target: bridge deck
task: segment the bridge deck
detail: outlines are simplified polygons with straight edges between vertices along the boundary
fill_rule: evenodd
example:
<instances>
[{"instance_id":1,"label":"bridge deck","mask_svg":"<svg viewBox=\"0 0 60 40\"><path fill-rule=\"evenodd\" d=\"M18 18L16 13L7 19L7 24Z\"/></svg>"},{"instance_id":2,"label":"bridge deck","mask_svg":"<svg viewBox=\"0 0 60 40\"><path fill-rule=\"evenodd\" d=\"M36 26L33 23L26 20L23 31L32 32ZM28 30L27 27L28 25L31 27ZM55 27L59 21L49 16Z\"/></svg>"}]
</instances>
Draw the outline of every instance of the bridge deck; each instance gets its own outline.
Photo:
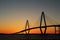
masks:
<instances>
[{"instance_id":1,"label":"bridge deck","mask_svg":"<svg viewBox=\"0 0 60 40\"><path fill-rule=\"evenodd\" d=\"M60 27L60 25L49 25L47 26L43 26L39 27L41 26L31 28L24 30L14 33L12 34L17 34L25 31L33 29L42 28L53 27Z\"/></svg>"}]
</instances>

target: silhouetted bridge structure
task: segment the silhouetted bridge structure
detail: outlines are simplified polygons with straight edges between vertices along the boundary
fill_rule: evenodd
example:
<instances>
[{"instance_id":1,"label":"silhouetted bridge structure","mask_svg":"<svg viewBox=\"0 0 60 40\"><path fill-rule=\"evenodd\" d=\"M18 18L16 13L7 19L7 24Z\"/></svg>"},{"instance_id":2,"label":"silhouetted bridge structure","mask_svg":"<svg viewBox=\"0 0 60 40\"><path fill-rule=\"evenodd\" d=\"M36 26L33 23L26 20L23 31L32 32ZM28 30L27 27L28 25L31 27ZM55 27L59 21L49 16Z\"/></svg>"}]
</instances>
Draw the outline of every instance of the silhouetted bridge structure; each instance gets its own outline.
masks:
<instances>
[{"instance_id":1,"label":"silhouetted bridge structure","mask_svg":"<svg viewBox=\"0 0 60 40\"><path fill-rule=\"evenodd\" d=\"M58 31L60 35L60 25L46 25L46 21L44 12L43 11L41 15L40 26L35 27L31 28L29 27L29 23L27 19L26 23L25 30L23 30L12 34L18 34L24 32L25 32L27 33L25 34L29 34L30 30L40 28L41 35L42 34L46 34L47 27L55 27L55 35L57 31L56 28L57 26L59 30ZM45 26L41 26L42 24L42 20L44 20L44 22ZM44 33L42 32L42 28L45 28ZM28 26L28 30L27 28ZM27 32L25 31L29 31Z\"/></svg>"},{"instance_id":2,"label":"silhouetted bridge structure","mask_svg":"<svg viewBox=\"0 0 60 40\"><path fill-rule=\"evenodd\" d=\"M60 40L60 25L46 25L46 21L44 12L43 11L41 15L40 26L38 26L31 28L29 26L29 21L27 19L25 29L21 31L14 33L10 35L5 35L7 34L3 35L0 35L0 39L3 40L32 40L30 39L34 40L33 39L37 40L41 39L39 40L43 39L41 40ZM55 34L46 34L46 31L48 27L54 27L55 29ZM36 29L39 28L41 33L39 34L29 34L30 30L35 29ZM58 27L58 30L59 34L56 34L57 30L56 31L57 28L55 27ZM42 26L42 20L44 20L44 26ZM44 31L44 32L43 34L42 28L46 29ZM24 32L27 34L18 34L21 33ZM28 28L28 29L27 30L27 28Z\"/></svg>"},{"instance_id":3,"label":"silhouetted bridge structure","mask_svg":"<svg viewBox=\"0 0 60 40\"><path fill-rule=\"evenodd\" d=\"M46 26L39 27L41 26L37 27L35 27L24 30L14 33L15 34L21 33L29 30L40 28L46 28L44 27ZM60 27L60 25L49 25L47 26L46 27Z\"/></svg>"}]
</instances>

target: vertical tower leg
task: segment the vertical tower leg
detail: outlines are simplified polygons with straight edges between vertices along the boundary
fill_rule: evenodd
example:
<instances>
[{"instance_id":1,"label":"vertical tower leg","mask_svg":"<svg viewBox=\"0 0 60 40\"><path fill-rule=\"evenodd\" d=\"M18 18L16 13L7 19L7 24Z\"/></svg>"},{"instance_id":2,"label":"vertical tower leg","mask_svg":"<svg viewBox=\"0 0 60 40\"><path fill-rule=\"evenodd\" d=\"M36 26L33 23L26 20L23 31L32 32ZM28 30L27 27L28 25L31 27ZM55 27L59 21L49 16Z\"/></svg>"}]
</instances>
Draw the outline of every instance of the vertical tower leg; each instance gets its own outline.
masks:
<instances>
[{"instance_id":1,"label":"vertical tower leg","mask_svg":"<svg viewBox=\"0 0 60 40\"><path fill-rule=\"evenodd\" d=\"M41 16L40 25L40 30L42 35L43 33L41 28L42 20L42 14Z\"/></svg>"},{"instance_id":2,"label":"vertical tower leg","mask_svg":"<svg viewBox=\"0 0 60 40\"><path fill-rule=\"evenodd\" d=\"M55 35L56 33L56 25L55 27Z\"/></svg>"},{"instance_id":3,"label":"vertical tower leg","mask_svg":"<svg viewBox=\"0 0 60 40\"><path fill-rule=\"evenodd\" d=\"M59 35L60 33L60 26L59 28Z\"/></svg>"}]
</instances>

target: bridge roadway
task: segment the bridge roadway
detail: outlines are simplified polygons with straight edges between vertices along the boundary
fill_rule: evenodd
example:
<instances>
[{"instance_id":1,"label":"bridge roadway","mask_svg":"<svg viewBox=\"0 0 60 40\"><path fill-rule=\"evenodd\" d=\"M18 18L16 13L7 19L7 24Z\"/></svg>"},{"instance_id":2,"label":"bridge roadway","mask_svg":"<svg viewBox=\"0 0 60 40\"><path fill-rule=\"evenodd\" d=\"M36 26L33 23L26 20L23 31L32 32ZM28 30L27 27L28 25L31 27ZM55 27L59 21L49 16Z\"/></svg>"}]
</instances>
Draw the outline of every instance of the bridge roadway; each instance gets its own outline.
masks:
<instances>
[{"instance_id":1,"label":"bridge roadway","mask_svg":"<svg viewBox=\"0 0 60 40\"><path fill-rule=\"evenodd\" d=\"M39 27L41 26L31 28L24 30L17 32L16 32L12 34L17 34L30 30L40 28L52 27L60 27L60 25L49 25L47 26L43 26Z\"/></svg>"}]
</instances>

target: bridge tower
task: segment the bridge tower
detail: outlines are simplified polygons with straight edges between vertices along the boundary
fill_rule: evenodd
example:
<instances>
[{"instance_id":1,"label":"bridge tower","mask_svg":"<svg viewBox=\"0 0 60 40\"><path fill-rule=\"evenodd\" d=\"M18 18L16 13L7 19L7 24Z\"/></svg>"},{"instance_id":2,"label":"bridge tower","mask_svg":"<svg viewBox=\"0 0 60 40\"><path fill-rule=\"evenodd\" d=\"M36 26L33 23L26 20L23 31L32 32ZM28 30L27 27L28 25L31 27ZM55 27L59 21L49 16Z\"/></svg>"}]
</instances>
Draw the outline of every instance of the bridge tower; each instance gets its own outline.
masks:
<instances>
[{"instance_id":1,"label":"bridge tower","mask_svg":"<svg viewBox=\"0 0 60 40\"><path fill-rule=\"evenodd\" d=\"M29 29L29 21L28 20L26 21L25 30L28 29ZM27 33L25 34L29 34L30 30L29 30L25 32Z\"/></svg>"},{"instance_id":2,"label":"bridge tower","mask_svg":"<svg viewBox=\"0 0 60 40\"><path fill-rule=\"evenodd\" d=\"M43 13L42 11L40 23L40 28L41 34L47 34L46 33L46 28L47 30L46 23L44 11ZM45 27L44 33L42 31L42 27L41 29L42 25L41 27L42 23L42 20L44 20L44 25L45 25L44 29Z\"/></svg>"}]
</instances>

